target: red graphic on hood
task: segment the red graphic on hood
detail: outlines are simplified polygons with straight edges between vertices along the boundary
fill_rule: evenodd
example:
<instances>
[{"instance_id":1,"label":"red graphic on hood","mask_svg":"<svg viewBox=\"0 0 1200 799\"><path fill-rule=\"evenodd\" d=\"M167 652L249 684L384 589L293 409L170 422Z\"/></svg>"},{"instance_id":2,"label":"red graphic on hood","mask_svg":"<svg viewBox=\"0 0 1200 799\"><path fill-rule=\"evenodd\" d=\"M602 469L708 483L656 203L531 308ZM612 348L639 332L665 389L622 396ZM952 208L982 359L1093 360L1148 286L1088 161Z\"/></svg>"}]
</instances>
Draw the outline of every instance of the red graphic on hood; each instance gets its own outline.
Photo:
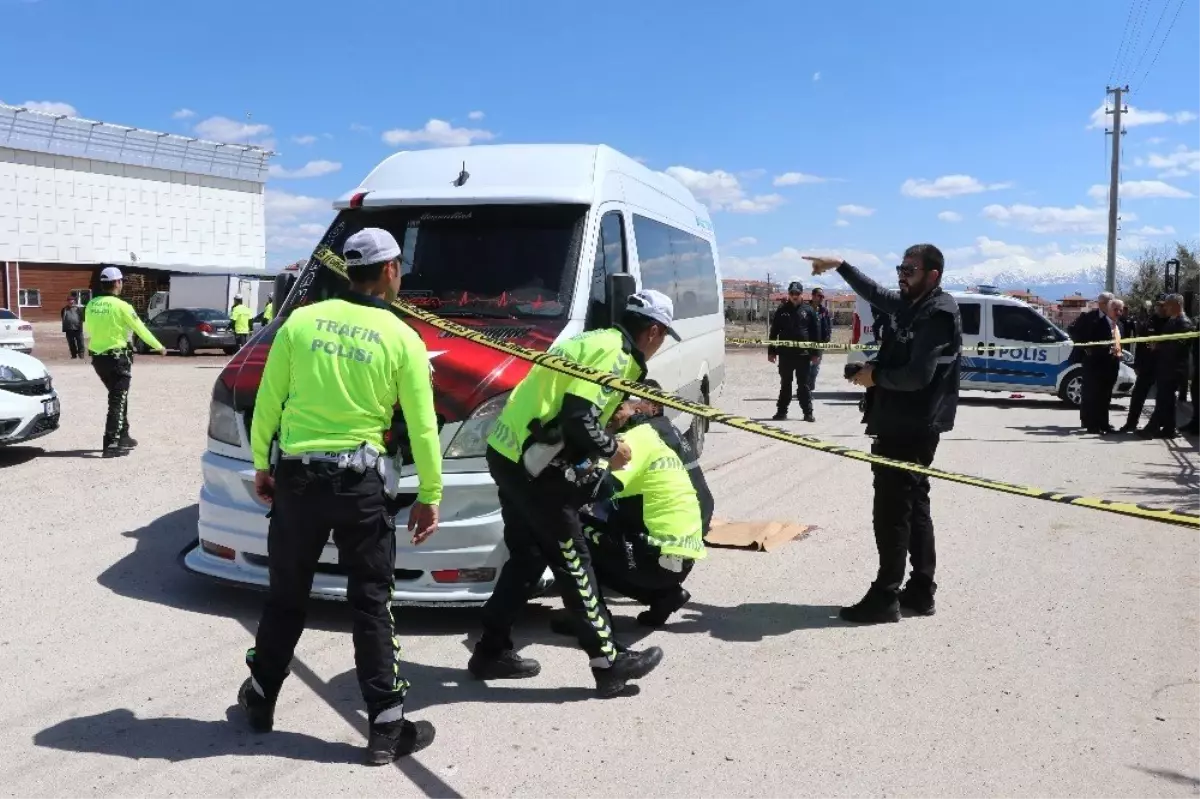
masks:
<instances>
[{"instance_id":1,"label":"red graphic on hood","mask_svg":"<svg viewBox=\"0 0 1200 799\"><path fill-rule=\"evenodd\" d=\"M514 387L529 372L529 363L463 338L452 336L414 319L406 318L405 322L420 334L430 355L436 410L444 423L462 422L483 402ZM233 407L247 411L253 405L271 342L283 318L277 318L264 329L259 331L225 367L218 382L231 393ZM565 327L565 319L534 319L482 320L453 318L454 322L496 340L537 351L547 351Z\"/></svg>"}]
</instances>

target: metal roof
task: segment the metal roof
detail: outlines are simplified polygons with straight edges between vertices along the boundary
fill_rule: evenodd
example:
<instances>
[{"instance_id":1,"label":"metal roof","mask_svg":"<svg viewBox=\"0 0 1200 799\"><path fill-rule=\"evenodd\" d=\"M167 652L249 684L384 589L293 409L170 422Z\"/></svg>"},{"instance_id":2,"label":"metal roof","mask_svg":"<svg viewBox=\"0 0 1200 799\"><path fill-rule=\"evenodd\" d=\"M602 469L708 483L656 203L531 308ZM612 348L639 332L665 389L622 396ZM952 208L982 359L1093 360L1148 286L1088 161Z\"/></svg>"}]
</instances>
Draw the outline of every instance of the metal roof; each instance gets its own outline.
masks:
<instances>
[{"instance_id":1,"label":"metal roof","mask_svg":"<svg viewBox=\"0 0 1200 799\"><path fill-rule=\"evenodd\" d=\"M259 147L215 142L179 135L36 111L22 107L0 104L0 146L39 153L74 157L262 183L267 180L267 161L274 153Z\"/></svg>"}]
</instances>

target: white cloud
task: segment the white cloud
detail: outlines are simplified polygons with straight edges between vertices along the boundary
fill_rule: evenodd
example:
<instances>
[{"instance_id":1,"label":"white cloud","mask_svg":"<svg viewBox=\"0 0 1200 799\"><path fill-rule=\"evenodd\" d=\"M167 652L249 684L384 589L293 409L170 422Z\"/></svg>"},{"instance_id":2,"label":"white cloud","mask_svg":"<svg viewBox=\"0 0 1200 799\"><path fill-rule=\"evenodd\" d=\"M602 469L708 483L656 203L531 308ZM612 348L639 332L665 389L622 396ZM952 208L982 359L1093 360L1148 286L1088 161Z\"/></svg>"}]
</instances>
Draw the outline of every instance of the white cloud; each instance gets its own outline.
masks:
<instances>
[{"instance_id":1,"label":"white cloud","mask_svg":"<svg viewBox=\"0 0 1200 799\"><path fill-rule=\"evenodd\" d=\"M319 177L341 170L341 163L324 160L314 160L307 162L304 166L294 170L289 170L277 164L270 165L268 170L269 176L282 179L295 179Z\"/></svg>"},{"instance_id":2,"label":"white cloud","mask_svg":"<svg viewBox=\"0 0 1200 799\"><path fill-rule=\"evenodd\" d=\"M357 123L351 123L349 128L352 132L363 133L369 133L373 130L371 127Z\"/></svg>"},{"instance_id":3,"label":"white cloud","mask_svg":"<svg viewBox=\"0 0 1200 799\"><path fill-rule=\"evenodd\" d=\"M284 191L267 189L265 193L264 203L265 213L268 222L292 222L304 216L309 216L319 213L329 213L332 205L326 200L303 195L293 194Z\"/></svg>"},{"instance_id":4,"label":"white cloud","mask_svg":"<svg viewBox=\"0 0 1200 799\"><path fill-rule=\"evenodd\" d=\"M1158 176L1162 178L1168 178L1187 177L1189 172L1200 172L1200 150L1191 150L1185 145L1180 145L1173 151L1164 155L1156 154L1151 154L1145 159L1138 159L1136 165L1165 170Z\"/></svg>"},{"instance_id":5,"label":"white cloud","mask_svg":"<svg viewBox=\"0 0 1200 799\"><path fill-rule=\"evenodd\" d=\"M834 272L816 278L812 276L811 264L803 259L804 255L838 257L869 272L880 273L884 262L875 254L861 250L815 246L803 249L786 247L770 255L745 257L727 256L722 259L722 273L723 277L762 279L769 273L773 282L781 282L785 284L791 280L799 280L806 285L817 284L827 286L843 284Z\"/></svg>"},{"instance_id":6,"label":"white cloud","mask_svg":"<svg viewBox=\"0 0 1200 799\"><path fill-rule=\"evenodd\" d=\"M1126 181L1119 185L1118 196L1122 199L1153 199L1157 198L1178 199L1185 199L1193 197L1191 193L1159 180L1145 180L1141 181ZM1091 187L1088 192L1089 197L1096 200L1105 200L1108 195L1108 185L1096 184Z\"/></svg>"},{"instance_id":7,"label":"white cloud","mask_svg":"<svg viewBox=\"0 0 1200 799\"><path fill-rule=\"evenodd\" d=\"M291 139L294 143L307 146L315 143L318 137L314 135L309 134L305 135L293 136Z\"/></svg>"},{"instance_id":8,"label":"white cloud","mask_svg":"<svg viewBox=\"0 0 1200 799\"><path fill-rule=\"evenodd\" d=\"M744 236L736 239L727 246L731 247L750 246L756 245L758 241L755 237L749 236Z\"/></svg>"},{"instance_id":9,"label":"white cloud","mask_svg":"<svg viewBox=\"0 0 1200 799\"><path fill-rule=\"evenodd\" d=\"M851 223L847 220L843 218L838 218L835 222L835 226L840 227L848 227Z\"/></svg>"},{"instance_id":10,"label":"white cloud","mask_svg":"<svg viewBox=\"0 0 1200 799\"><path fill-rule=\"evenodd\" d=\"M681 166L673 166L665 170L666 174L674 178L690 190L697 199L714 211L728 211L734 213L764 213L775 209L785 201L782 196L775 194L748 196L736 176L723 170L704 172Z\"/></svg>"},{"instance_id":11,"label":"white cloud","mask_svg":"<svg viewBox=\"0 0 1200 799\"><path fill-rule=\"evenodd\" d=\"M1190 111L1170 112L1143 110L1130 105L1122 115L1122 127L1126 128L1167 123L1184 124L1198 119L1196 114ZM1106 113L1107 105L1102 105L1091 114L1087 129L1095 129L1107 127L1110 123L1111 114Z\"/></svg>"},{"instance_id":12,"label":"white cloud","mask_svg":"<svg viewBox=\"0 0 1200 799\"><path fill-rule=\"evenodd\" d=\"M181 108L172 113L172 119L180 120L189 119L196 116L196 111L186 108Z\"/></svg>"},{"instance_id":13,"label":"white cloud","mask_svg":"<svg viewBox=\"0 0 1200 799\"><path fill-rule=\"evenodd\" d=\"M961 214L953 211L943 211L938 214L937 218L941 221L951 223L961 222L963 218Z\"/></svg>"},{"instance_id":14,"label":"white cloud","mask_svg":"<svg viewBox=\"0 0 1200 799\"><path fill-rule=\"evenodd\" d=\"M453 127L449 122L432 118L422 128L414 130L400 129L393 129L385 131L382 136L383 141L390 146L413 145L428 145L434 147L444 147L465 146L477 141L490 141L496 136L488 130Z\"/></svg>"},{"instance_id":15,"label":"white cloud","mask_svg":"<svg viewBox=\"0 0 1200 799\"><path fill-rule=\"evenodd\" d=\"M813 74L812 81L815 82L819 82L821 78L821 72L818 71Z\"/></svg>"},{"instance_id":16,"label":"white cloud","mask_svg":"<svg viewBox=\"0 0 1200 799\"><path fill-rule=\"evenodd\" d=\"M1019 204L1008 206L993 204L983 208L982 216L1004 226L1010 226L1038 233L1069 233L1085 235L1104 234L1107 230L1107 210L1102 207L1090 207L1079 205L1069 208L1048 206L1041 207ZM1127 212L1121 215L1125 221L1136 221L1136 215Z\"/></svg>"},{"instance_id":17,"label":"white cloud","mask_svg":"<svg viewBox=\"0 0 1200 799\"><path fill-rule=\"evenodd\" d=\"M839 205L837 209L840 214L847 216L870 217L875 213L876 209L860 205L852 204Z\"/></svg>"},{"instance_id":18,"label":"white cloud","mask_svg":"<svg viewBox=\"0 0 1200 799\"><path fill-rule=\"evenodd\" d=\"M1034 247L1012 244L980 236L973 245L946 251L947 267L944 283L952 287L974 286L984 283L1011 288L1024 288L1032 286L1094 281L1098 283L1102 279L1105 261L1104 246L1098 245L1064 251L1055 243ZM1124 267L1125 259L1119 256L1118 265ZM1048 299L1059 299L1052 295Z\"/></svg>"},{"instance_id":19,"label":"white cloud","mask_svg":"<svg viewBox=\"0 0 1200 799\"><path fill-rule=\"evenodd\" d=\"M1129 235L1146 236L1167 236L1175 234L1176 230L1173 226L1155 227L1147 225L1139 229L1131 231Z\"/></svg>"},{"instance_id":20,"label":"white cloud","mask_svg":"<svg viewBox=\"0 0 1200 799\"><path fill-rule=\"evenodd\" d=\"M332 210L328 200L267 188L265 195L266 239L271 261L292 261L310 254L327 229Z\"/></svg>"},{"instance_id":21,"label":"white cloud","mask_svg":"<svg viewBox=\"0 0 1200 799\"><path fill-rule=\"evenodd\" d=\"M936 198L947 198L1009 188L1012 183L1003 183L985 184L972 176L959 174L941 176L932 181L924 179L908 179L901 185L901 193L910 197L923 199Z\"/></svg>"},{"instance_id":22,"label":"white cloud","mask_svg":"<svg viewBox=\"0 0 1200 799\"><path fill-rule=\"evenodd\" d=\"M472 121L478 121L484 119L485 115L484 111L477 110L475 111L471 111L468 115L468 119Z\"/></svg>"},{"instance_id":23,"label":"white cloud","mask_svg":"<svg viewBox=\"0 0 1200 799\"><path fill-rule=\"evenodd\" d=\"M271 139L261 139L272 132L271 126L261 123L241 122L220 116L214 116L198 122L194 127L195 132L204 138L218 142L256 146L269 149L274 143Z\"/></svg>"},{"instance_id":24,"label":"white cloud","mask_svg":"<svg viewBox=\"0 0 1200 799\"><path fill-rule=\"evenodd\" d=\"M778 187L813 184L829 183L831 179L799 172L788 172L777 176L773 180L773 185Z\"/></svg>"},{"instance_id":25,"label":"white cloud","mask_svg":"<svg viewBox=\"0 0 1200 799\"><path fill-rule=\"evenodd\" d=\"M32 111L61 116L77 117L78 113L75 107L65 102L53 101L42 101L26 100L22 106Z\"/></svg>"}]
</instances>

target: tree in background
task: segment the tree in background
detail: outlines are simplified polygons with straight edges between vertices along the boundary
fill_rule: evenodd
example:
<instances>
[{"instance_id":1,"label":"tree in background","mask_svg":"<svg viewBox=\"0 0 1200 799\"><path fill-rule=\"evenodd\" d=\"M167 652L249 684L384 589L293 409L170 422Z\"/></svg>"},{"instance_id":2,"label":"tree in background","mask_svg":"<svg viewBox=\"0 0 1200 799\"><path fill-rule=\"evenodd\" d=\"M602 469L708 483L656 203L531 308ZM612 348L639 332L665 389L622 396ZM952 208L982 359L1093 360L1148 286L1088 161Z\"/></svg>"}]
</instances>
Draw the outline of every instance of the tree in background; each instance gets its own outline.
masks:
<instances>
[{"instance_id":1,"label":"tree in background","mask_svg":"<svg viewBox=\"0 0 1200 799\"><path fill-rule=\"evenodd\" d=\"M1173 258L1180 260L1180 292L1196 291L1200 276L1200 264L1197 260L1197 247L1177 241L1174 245L1146 246L1136 260L1134 275L1119 286L1119 293L1133 312L1141 312L1147 302L1153 303L1156 297L1165 291L1164 281L1167 261Z\"/></svg>"}]
</instances>

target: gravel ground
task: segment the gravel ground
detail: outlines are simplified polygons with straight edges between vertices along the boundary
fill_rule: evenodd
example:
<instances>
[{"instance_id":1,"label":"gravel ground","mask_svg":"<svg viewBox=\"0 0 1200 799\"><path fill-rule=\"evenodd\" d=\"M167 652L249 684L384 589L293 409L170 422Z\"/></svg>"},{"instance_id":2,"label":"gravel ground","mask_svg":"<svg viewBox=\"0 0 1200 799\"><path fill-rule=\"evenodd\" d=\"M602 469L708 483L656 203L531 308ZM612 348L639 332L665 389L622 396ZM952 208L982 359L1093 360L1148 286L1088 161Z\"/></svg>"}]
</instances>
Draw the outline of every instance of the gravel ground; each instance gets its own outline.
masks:
<instances>
[{"instance_id":1,"label":"gravel ground","mask_svg":"<svg viewBox=\"0 0 1200 799\"><path fill-rule=\"evenodd\" d=\"M688 582L695 599L669 627L645 639L666 649L666 659L635 696L593 701L585 657L544 628L552 603L536 604L516 634L543 663L543 675L526 683L485 686L464 678L478 611L402 610L398 615L411 682L410 714L438 724L435 746L388 769L357 766L365 725L355 684L346 606L317 603L279 707L276 733L258 737L228 720L262 595L216 585L181 571L175 557L193 538L209 390L224 357L138 359L130 411L140 448L125 460L98 459L104 395L89 365L52 363L63 406L63 427L36 447L0 450L6 556L0 563L0 670L14 680L0 711L0 784L9 795L572 796L928 795L1185 796L1200 792L1199 538L1194 531L943 483L932 490L939 545L939 615L862 629L838 622L836 606L859 599L873 572L869 470L860 463L714 428L703 460L721 517L735 519L790 519L819 526L813 534L772 554L714 550ZM1073 433L1077 415L1052 399L979 395L967 401L935 461L945 468L1080 493L1172 505L1197 505L1196 441L1103 440ZM840 357L828 356L818 388L817 423L788 422L791 428L851 446L866 447L853 395L843 389ZM771 414L776 380L761 351L732 353L723 408L757 418ZM635 607L615 605L619 629L629 629Z\"/></svg>"}]
</instances>

